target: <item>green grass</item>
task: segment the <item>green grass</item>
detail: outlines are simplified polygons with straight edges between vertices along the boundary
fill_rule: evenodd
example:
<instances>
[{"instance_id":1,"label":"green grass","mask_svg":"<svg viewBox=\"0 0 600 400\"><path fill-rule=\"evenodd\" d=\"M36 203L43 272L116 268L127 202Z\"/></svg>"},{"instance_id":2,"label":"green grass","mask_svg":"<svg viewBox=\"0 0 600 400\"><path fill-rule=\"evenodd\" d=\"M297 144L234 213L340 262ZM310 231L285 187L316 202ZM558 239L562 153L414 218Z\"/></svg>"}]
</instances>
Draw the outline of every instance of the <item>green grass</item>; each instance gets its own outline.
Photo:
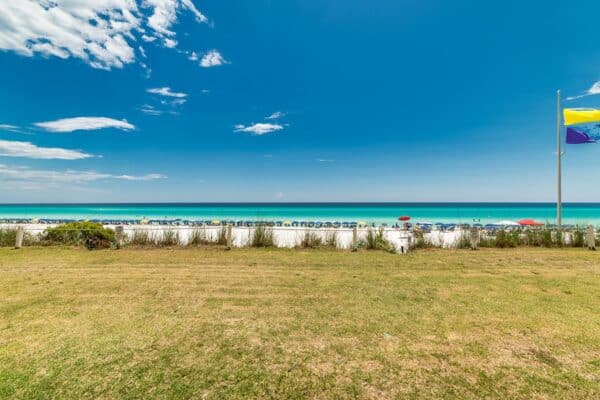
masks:
<instances>
[{"instance_id":1,"label":"green grass","mask_svg":"<svg viewBox=\"0 0 600 400\"><path fill-rule=\"evenodd\" d=\"M13 249L0 249L0 398L29 399L163 398L226 399L268 398L299 399L358 398L362 399L429 398L460 399L499 398L573 399L598 398L600 391L600 263L598 254L579 249L425 250L401 256L380 252L349 252L325 250L235 249L229 252L214 247L173 249L136 249L91 251L60 247Z\"/></svg>"}]
</instances>

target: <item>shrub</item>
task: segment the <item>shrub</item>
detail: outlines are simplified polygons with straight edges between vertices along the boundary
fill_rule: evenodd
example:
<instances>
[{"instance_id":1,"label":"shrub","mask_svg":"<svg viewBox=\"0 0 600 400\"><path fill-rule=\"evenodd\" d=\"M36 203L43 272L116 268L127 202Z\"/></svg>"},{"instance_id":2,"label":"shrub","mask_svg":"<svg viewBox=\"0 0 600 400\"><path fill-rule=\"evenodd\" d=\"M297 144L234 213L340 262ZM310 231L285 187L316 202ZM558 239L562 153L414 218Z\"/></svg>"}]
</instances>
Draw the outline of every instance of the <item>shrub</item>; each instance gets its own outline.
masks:
<instances>
[{"instance_id":1,"label":"shrub","mask_svg":"<svg viewBox=\"0 0 600 400\"><path fill-rule=\"evenodd\" d=\"M178 232L173 230L163 230L162 233L153 240L153 244L159 247L177 246L181 244L180 238Z\"/></svg>"},{"instance_id":2,"label":"shrub","mask_svg":"<svg viewBox=\"0 0 600 400\"><path fill-rule=\"evenodd\" d=\"M108 228L103 227L102 224L86 221L81 222L73 222L46 229L45 236L45 240L51 243L56 243L70 245L85 245L88 249L103 248L108 248L115 240L115 232Z\"/></svg>"},{"instance_id":3,"label":"shrub","mask_svg":"<svg viewBox=\"0 0 600 400\"><path fill-rule=\"evenodd\" d=\"M302 248L318 248L322 247L323 243L323 241L321 237L315 233L313 232L307 231L301 241L299 247Z\"/></svg>"},{"instance_id":4,"label":"shrub","mask_svg":"<svg viewBox=\"0 0 600 400\"><path fill-rule=\"evenodd\" d=\"M333 231L332 232L328 232L325 238L325 246L332 248L338 248L338 241L337 232Z\"/></svg>"},{"instance_id":5,"label":"shrub","mask_svg":"<svg viewBox=\"0 0 600 400\"><path fill-rule=\"evenodd\" d=\"M468 232L463 231L458 238L454 246L458 249L469 249L471 248L471 244L470 233Z\"/></svg>"},{"instance_id":6,"label":"shrub","mask_svg":"<svg viewBox=\"0 0 600 400\"><path fill-rule=\"evenodd\" d=\"M520 232L518 231L507 232L503 230L499 230L496 236L495 243L496 247L501 248L513 248L517 247L520 243Z\"/></svg>"},{"instance_id":7,"label":"shrub","mask_svg":"<svg viewBox=\"0 0 600 400\"><path fill-rule=\"evenodd\" d=\"M196 229L194 230L193 230L188 241L188 246L197 246L210 244L211 242L209 239L205 229Z\"/></svg>"},{"instance_id":8,"label":"shrub","mask_svg":"<svg viewBox=\"0 0 600 400\"><path fill-rule=\"evenodd\" d=\"M12 247L15 245L16 241L16 236L17 230L13 228L3 228L1 229L0 230L0 247Z\"/></svg>"},{"instance_id":9,"label":"shrub","mask_svg":"<svg viewBox=\"0 0 600 400\"><path fill-rule=\"evenodd\" d=\"M250 239L249 244L250 247L271 247L275 246L274 239L273 230L262 224L256 227Z\"/></svg>"},{"instance_id":10,"label":"shrub","mask_svg":"<svg viewBox=\"0 0 600 400\"><path fill-rule=\"evenodd\" d=\"M414 235L414 240L411 247L413 249L425 249L432 248L436 247L430 238L425 238L424 233L422 230L415 230Z\"/></svg>"},{"instance_id":11,"label":"shrub","mask_svg":"<svg viewBox=\"0 0 600 400\"><path fill-rule=\"evenodd\" d=\"M586 243L585 238L585 231L578 227L577 228L573 233L571 239L570 245L573 247L584 247Z\"/></svg>"},{"instance_id":12,"label":"shrub","mask_svg":"<svg viewBox=\"0 0 600 400\"><path fill-rule=\"evenodd\" d=\"M148 230L134 230L132 234L128 238L128 244L138 246L147 246L152 245L153 241Z\"/></svg>"},{"instance_id":13,"label":"shrub","mask_svg":"<svg viewBox=\"0 0 600 400\"><path fill-rule=\"evenodd\" d=\"M548 229L544 229L541 233L542 239L542 245L545 247L552 247L554 243L552 236L552 231Z\"/></svg>"},{"instance_id":14,"label":"shrub","mask_svg":"<svg viewBox=\"0 0 600 400\"><path fill-rule=\"evenodd\" d=\"M221 245L227 245L227 229L226 227L222 227L219 231L217 237L216 244Z\"/></svg>"},{"instance_id":15,"label":"shrub","mask_svg":"<svg viewBox=\"0 0 600 400\"><path fill-rule=\"evenodd\" d=\"M391 253L395 253L396 251L393 245L389 241L385 239L383 227L375 231L371 230L373 229L368 229L366 239L365 241L361 243L359 247L363 247L368 250L383 250Z\"/></svg>"}]
</instances>

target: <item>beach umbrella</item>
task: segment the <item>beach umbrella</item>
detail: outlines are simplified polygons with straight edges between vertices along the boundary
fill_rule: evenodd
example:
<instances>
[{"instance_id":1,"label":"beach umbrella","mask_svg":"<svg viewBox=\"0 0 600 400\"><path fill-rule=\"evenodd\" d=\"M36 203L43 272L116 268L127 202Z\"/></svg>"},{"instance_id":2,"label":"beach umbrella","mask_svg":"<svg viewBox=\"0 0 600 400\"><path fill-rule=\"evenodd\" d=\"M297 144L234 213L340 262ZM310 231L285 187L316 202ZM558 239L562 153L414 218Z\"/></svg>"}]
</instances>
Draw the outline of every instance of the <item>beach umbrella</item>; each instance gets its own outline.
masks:
<instances>
[{"instance_id":1,"label":"beach umbrella","mask_svg":"<svg viewBox=\"0 0 600 400\"><path fill-rule=\"evenodd\" d=\"M495 223L494 224L494 225L507 226L518 226L521 224L518 222L507 220L503 220Z\"/></svg>"},{"instance_id":2,"label":"beach umbrella","mask_svg":"<svg viewBox=\"0 0 600 400\"><path fill-rule=\"evenodd\" d=\"M518 220L519 225L524 226L543 226L544 224L540 222L536 221L532 219L524 219L519 221Z\"/></svg>"},{"instance_id":3,"label":"beach umbrella","mask_svg":"<svg viewBox=\"0 0 600 400\"><path fill-rule=\"evenodd\" d=\"M411 220L410 219L412 218L409 216L401 216L397 219L404 222Z\"/></svg>"}]
</instances>

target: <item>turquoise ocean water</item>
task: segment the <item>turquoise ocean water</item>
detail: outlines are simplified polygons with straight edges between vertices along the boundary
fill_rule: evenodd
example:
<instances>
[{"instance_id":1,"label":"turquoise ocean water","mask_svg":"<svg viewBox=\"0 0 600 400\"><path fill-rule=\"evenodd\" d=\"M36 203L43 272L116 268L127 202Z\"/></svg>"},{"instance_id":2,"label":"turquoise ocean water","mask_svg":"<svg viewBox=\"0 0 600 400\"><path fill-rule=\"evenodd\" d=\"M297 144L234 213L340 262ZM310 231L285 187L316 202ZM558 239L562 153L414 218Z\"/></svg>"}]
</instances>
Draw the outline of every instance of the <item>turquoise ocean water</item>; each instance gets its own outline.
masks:
<instances>
[{"instance_id":1,"label":"turquoise ocean water","mask_svg":"<svg viewBox=\"0 0 600 400\"><path fill-rule=\"evenodd\" d=\"M493 223L502 220L516 220L526 218L533 218L542 222L556 223L556 209L554 204L548 203L262 203L182 204L20 204L0 205L0 218L45 218L86 219L155 219L224 220L271 220L362 221L379 224L383 223L394 224L400 215L409 215L414 222ZM600 225L600 203L571 203L563 205L564 224L587 224Z\"/></svg>"}]
</instances>

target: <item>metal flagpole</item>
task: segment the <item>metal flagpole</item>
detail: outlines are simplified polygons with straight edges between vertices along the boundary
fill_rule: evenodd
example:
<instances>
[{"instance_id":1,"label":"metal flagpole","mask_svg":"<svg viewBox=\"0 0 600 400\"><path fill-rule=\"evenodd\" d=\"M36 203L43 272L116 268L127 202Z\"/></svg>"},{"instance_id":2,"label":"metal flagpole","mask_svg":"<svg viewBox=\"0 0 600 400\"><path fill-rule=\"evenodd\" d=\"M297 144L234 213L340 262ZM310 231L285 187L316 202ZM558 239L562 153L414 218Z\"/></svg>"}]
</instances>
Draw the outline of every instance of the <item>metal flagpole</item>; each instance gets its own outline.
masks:
<instances>
[{"instance_id":1,"label":"metal flagpole","mask_svg":"<svg viewBox=\"0 0 600 400\"><path fill-rule=\"evenodd\" d=\"M562 159L561 146L561 104L560 102L561 94L559 89L557 92L557 225L559 233L562 227L562 182L561 163Z\"/></svg>"}]
</instances>

